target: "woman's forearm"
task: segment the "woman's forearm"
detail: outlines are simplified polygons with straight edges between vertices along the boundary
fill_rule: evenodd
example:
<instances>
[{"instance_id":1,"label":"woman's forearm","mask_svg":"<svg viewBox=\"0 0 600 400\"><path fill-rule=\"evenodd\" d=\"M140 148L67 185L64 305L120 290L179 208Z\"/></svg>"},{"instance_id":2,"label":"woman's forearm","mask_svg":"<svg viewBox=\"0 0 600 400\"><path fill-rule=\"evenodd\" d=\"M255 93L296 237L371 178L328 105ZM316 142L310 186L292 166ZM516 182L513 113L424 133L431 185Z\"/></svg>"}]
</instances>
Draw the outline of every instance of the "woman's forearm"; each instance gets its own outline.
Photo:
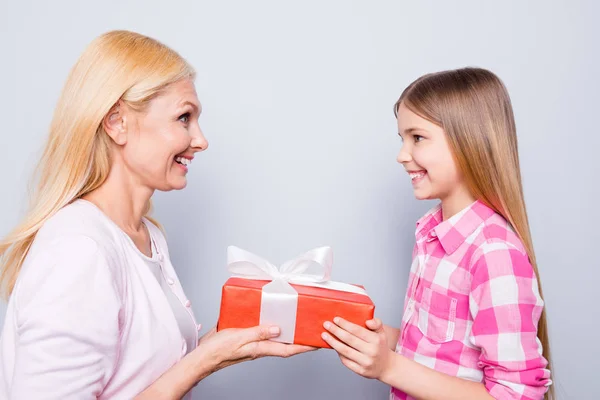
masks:
<instances>
[{"instance_id":1,"label":"woman's forearm","mask_svg":"<svg viewBox=\"0 0 600 400\"><path fill-rule=\"evenodd\" d=\"M179 400L188 392L200 381L205 378L216 370L216 362L212 360L199 348L187 355L168 370L157 380L136 397L135 400Z\"/></svg>"}]
</instances>

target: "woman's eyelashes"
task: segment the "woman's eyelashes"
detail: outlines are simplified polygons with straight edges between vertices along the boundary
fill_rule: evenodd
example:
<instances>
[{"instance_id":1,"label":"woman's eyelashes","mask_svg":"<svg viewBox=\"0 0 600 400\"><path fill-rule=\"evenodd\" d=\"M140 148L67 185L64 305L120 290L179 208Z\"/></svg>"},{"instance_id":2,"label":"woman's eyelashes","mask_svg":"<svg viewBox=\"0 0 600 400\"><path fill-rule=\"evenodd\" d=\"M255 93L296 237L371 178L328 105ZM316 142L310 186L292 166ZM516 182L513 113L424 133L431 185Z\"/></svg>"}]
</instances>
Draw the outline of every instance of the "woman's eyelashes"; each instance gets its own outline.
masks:
<instances>
[{"instance_id":1,"label":"woman's eyelashes","mask_svg":"<svg viewBox=\"0 0 600 400\"><path fill-rule=\"evenodd\" d=\"M186 112L179 116L178 119L180 121L186 125L188 124L191 116L191 114L190 112Z\"/></svg>"}]
</instances>

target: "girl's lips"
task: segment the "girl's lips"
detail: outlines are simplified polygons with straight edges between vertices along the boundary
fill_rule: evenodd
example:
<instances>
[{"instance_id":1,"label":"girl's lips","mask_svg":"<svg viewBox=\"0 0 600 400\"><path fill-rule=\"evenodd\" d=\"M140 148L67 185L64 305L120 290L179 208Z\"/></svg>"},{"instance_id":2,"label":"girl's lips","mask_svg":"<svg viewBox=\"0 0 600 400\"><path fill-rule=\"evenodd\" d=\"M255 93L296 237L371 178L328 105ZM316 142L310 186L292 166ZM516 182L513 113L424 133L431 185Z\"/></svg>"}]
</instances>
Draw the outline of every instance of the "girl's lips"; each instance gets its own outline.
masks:
<instances>
[{"instance_id":1,"label":"girl's lips","mask_svg":"<svg viewBox=\"0 0 600 400\"><path fill-rule=\"evenodd\" d=\"M425 177L427 173L425 170L420 170L422 171L409 171L409 175L413 184L415 184L419 182Z\"/></svg>"}]
</instances>

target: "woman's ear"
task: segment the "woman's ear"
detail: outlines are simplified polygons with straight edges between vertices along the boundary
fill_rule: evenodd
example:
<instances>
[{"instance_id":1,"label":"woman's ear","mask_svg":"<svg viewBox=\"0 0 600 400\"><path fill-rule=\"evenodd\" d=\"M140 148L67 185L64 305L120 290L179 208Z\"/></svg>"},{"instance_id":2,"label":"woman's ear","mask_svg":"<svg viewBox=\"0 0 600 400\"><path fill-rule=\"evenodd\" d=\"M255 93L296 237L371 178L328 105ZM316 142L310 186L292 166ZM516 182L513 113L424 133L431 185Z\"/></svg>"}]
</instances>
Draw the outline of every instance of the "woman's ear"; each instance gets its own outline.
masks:
<instances>
[{"instance_id":1,"label":"woman's ear","mask_svg":"<svg viewBox=\"0 0 600 400\"><path fill-rule=\"evenodd\" d=\"M110 110L104 118L102 124L105 131L108 135L116 144L121 146L126 144L127 140L127 124L125 112L126 110L126 105L120 99Z\"/></svg>"}]
</instances>

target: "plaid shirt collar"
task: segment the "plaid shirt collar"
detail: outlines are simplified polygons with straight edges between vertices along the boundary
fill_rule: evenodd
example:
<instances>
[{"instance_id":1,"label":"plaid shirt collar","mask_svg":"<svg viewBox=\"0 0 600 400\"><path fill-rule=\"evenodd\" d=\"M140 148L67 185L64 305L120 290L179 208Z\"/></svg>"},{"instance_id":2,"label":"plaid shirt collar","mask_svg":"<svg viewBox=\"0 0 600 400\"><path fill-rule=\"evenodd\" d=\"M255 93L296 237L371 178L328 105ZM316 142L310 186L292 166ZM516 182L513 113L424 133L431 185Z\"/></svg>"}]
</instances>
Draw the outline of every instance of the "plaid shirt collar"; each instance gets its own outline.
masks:
<instances>
[{"instance_id":1,"label":"plaid shirt collar","mask_svg":"<svg viewBox=\"0 0 600 400\"><path fill-rule=\"evenodd\" d=\"M441 204L439 204L428 212L421 218L417 221L416 237L417 241L427 236L438 238L446 254L451 254L458 249L473 232L490 216L495 212L480 201L477 200L447 220L443 221Z\"/></svg>"}]
</instances>

